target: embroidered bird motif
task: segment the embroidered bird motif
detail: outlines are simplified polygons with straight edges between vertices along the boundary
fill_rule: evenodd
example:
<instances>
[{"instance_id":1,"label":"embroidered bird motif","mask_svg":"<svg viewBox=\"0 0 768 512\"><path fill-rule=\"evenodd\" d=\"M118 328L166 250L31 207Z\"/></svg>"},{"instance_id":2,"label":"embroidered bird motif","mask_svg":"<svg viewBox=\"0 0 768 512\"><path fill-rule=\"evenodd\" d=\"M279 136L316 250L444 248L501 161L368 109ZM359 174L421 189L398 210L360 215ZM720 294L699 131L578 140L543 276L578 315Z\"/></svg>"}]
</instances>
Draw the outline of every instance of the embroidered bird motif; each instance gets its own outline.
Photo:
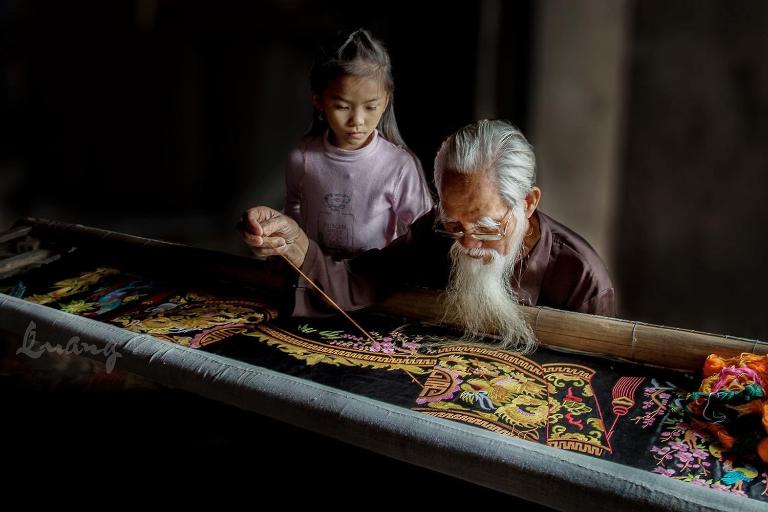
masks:
<instances>
[{"instance_id":1,"label":"embroidered bird motif","mask_svg":"<svg viewBox=\"0 0 768 512\"><path fill-rule=\"evenodd\" d=\"M726 472L721 479L721 482L726 485L733 485L733 490L741 490L744 483L750 482L759 475L757 470L749 466L745 467L738 467Z\"/></svg>"}]
</instances>

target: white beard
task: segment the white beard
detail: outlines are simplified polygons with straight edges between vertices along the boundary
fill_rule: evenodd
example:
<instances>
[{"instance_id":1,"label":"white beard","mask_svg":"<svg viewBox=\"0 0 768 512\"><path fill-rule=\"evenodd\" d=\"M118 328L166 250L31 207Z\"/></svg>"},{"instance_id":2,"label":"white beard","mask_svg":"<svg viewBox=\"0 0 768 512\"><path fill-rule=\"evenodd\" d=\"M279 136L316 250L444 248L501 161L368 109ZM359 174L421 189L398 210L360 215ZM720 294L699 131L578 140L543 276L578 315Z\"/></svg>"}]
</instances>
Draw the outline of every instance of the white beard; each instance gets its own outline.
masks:
<instances>
[{"instance_id":1,"label":"white beard","mask_svg":"<svg viewBox=\"0 0 768 512\"><path fill-rule=\"evenodd\" d=\"M536 347L535 335L527 322L517 296L510 284L515 264L520 256L526 227L525 217L522 212L515 212L518 221L510 242L510 250L503 256L495 250L480 248L466 249L457 242L451 247L450 253L452 264L450 281L446 291L446 320L456 321L464 327L466 336L471 341L476 341L490 331L496 331L501 339L498 348L530 354ZM470 256L488 256L492 259L486 265L482 258L474 258Z\"/></svg>"}]
</instances>

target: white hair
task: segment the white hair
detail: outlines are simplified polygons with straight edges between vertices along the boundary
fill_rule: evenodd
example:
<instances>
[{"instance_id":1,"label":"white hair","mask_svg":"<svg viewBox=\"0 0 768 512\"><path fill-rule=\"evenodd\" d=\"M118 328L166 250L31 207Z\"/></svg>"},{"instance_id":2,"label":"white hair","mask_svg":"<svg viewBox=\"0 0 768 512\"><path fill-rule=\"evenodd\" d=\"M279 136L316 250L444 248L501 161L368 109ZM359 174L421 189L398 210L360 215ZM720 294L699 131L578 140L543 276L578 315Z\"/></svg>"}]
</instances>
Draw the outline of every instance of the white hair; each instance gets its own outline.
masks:
<instances>
[{"instance_id":1,"label":"white hair","mask_svg":"<svg viewBox=\"0 0 768 512\"><path fill-rule=\"evenodd\" d=\"M481 120L459 130L444 141L436 155L434 167L434 178L437 191L441 193L441 184L444 172L449 170L468 175L488 171L493 181L497 185L500 196L508 206L514 208L523 202L526 195L536 182L535 157L532 147L518 129L507 122L499 120Z\"/></svg>"},{"instance_id":2,"label":"white hair","mask_svg":"<svg viewBox=\"0 0 768 512\"><path fill-rule=\"evenodd\" d=\"M513 271L522 251L525 234L525 218L521 207L514 210L517 221L510 240L510 248L505 256L493 249L479 247L465 248L456 241L451 248L450 255L452 263L450 280L445 295L445 312L444 321L457 322L464 327L464 340L472 343L479 343L493 331L497 333L499 341L495 348L506 350L518 351L524 354L531 353L537 345L535 336L527 321L519 300L512 286ZM482 257L491 258L487 264L478 258Z\"/></svg>"}]
</instances>

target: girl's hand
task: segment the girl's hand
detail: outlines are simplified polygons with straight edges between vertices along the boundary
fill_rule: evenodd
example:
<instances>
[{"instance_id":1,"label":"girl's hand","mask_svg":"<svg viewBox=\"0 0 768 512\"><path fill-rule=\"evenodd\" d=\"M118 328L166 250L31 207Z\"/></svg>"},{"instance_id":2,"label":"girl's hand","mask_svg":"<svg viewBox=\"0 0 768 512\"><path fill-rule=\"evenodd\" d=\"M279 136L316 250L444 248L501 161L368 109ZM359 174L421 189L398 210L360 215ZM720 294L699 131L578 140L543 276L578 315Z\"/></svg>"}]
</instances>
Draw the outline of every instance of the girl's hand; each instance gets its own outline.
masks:
<instances>
[{"instance_id":1,"label":"girl's hand","mask_svg":"<svg viewBox=\"0 0 768 512\"><path fill-rule=\"evenodd\" d=\"M244 213L238 227L243 239L256 256L263 257L275 255L283 255L292 262L295 266L300 267L304 260L309 244L307 236L293 219L277 211L265 206L258 206L249 209Z\"/></svg>"}]
</instances>

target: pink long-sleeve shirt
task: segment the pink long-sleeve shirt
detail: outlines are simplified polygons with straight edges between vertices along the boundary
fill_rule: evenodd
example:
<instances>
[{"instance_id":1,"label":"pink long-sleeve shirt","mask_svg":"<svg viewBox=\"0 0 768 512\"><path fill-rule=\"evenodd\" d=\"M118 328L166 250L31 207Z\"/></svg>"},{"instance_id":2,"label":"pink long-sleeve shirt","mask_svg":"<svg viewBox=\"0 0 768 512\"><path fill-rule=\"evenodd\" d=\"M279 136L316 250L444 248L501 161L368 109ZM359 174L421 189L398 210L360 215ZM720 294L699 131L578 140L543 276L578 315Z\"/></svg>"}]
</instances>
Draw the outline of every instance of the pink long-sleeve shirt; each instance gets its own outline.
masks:
<instances>
[{"instance_id":1,"label":"pink long-sleeve shirt","mask_svg":"<svg viewBox=\"0 0 768 512\"><path fill-rule=\"evenodd\" d=\"M328 140L327 135L306 139L290 153L286 176L287 194L285 212L298 222L310 239L316 241L326 254L338 258L346 258L369 249L382 248L396 238L398 222L406 227L432 207L431 195L415 159L410 153L386 140L375 131L371 143L357 150L345 150L332 145Z\"/></svg>"}]
</instances>

